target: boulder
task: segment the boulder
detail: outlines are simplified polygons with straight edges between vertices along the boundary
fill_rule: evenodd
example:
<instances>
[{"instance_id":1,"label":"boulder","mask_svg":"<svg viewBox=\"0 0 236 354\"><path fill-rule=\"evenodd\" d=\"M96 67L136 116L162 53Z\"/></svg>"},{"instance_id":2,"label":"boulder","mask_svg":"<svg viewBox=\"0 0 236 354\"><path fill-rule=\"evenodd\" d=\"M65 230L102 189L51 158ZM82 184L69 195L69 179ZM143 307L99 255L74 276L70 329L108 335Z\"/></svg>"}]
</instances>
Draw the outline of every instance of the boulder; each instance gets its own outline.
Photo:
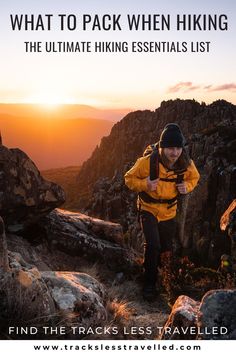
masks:
<instances>
[{"instance_id":1,"label":"boulder","mask_svg":"<svg viewBox=\"0 0 236 354\"><path fill-rule=\"evenodd\" d=\"M164 327L161 335L159 339L179 339L183 340L188 339L200 339L209 340L216 339L220 340L231 339L236 339L236 290L211 290L205 294L200 302L194 300L186 296L181 296L176 300L168 319Z\"/></svg>"},{"instance_id":2,"label":"boulder","mask_svg":"<svg viewBox=\"0 0 236 354\"><path fill-rule=\"evenodd\" d=\"M135 270L137 266L134 254L129 250L121 246L122 242L122 234L120 225L88 217L80 213L73 213L58 209L56 209L39 221L38 228L41 233L45 235L51 247L61 250L71 255L80 255L94 262L101 261L106 264L109 268L118 272L123 271L130 271Z\"/></svg>"},{"instance_id":3,"label":"boulder","mask_svg":"<svg viewBox=\"0 0 236 354\"><path fill-rule=\"evenodd\" d=\"M233 219L233 215L235 215L236 211L236 199L234 199L228 207L226 211L223 214L220 220L220 226L222 231L223 231L227 230L234 218Z\"/></svg>"},{"instance_id":4,"label":"boulder","mask_svg":"<svg viewBox=\"0 0 236 354\"><path fill-rule=\"evenodd\" d=\"M183 295L178 297L178 298L173 306L171 313L162 331L161 335L159 339L167 340L186 339L195 339L197 331L197 319L200 303L186 296Z\"/></svg>"},{"instance_id":5,"label":"boulder","mask_svg":"<svg viewBox=\"0 0 236 354\"><path fill-rule=\"evenodd\" d=\"M2 145L0 145L0 213L4 219L7 229L12 232L21 231L44 215L48 213L55 208L61 205L65 200L64 192L61 187L54 183L44 180L40 174L40 172L30 158L22 151L18 149L9 149Z\"/></svg>"},{"instance_id":6,"label":"boulder","mask_svg":"<svg viewBox=\"0 0 236 354\"><path fill-rule=\"evenodd\" d=\"M0 312L1 334L8 330L8 326L22 326L26 323L36 326L41 326L42 323L49 324L55 314L56 310L55 304L45 283L42 278L40 273L36 267L25 262L21 255L18 253L8 251L9 264L10 268L8 272L6 272L0 267Z\"/></svg>"},{"instance_id":7,"label":"boulder","mask_svg":"<svg viewBox=\"0 0 236 354\"><path fill-rule=\"evenodd\" d=\"M61 321L66 329L66 335L70 335L71 331L71 326L81 326L85 328L100 325L107 317L106 306L106 293L104 287L95 279L88 275L83 273L73 272L40 271L33 265L28 264L19 253L8 251L9 265L9 271L5 272L0 266L0 334L8 337L8 329L11 325L14 328L32 326L37 329L37 338L45 338L45 332L41 329L47 326L56 328ZM18 338L18 334L13 331L12 338Z\"/></svg>"},{"instance_id":8,"label":"boulder","mask_svg":"<svg viewBox=\"0 0 236 354\"><path fill-rule=\"evenodd\" d=\"M202 329L210 329L210 333L203 330L199 337L202 339L236 339L236 290L213 290L206 293L201 302L199 310L198 319L199 323L198 326ZM212 328L216 328L216 333L212 333Z\"/></svg>"},{"instance_id":9,"label":"boulder","mask_svg":"<svg viewBox=\"0 0 236 354\"><path fill-rule=\"evenodd\" d=\"M236 199L234 199L222 216L220 222L220 226L222 231L226 231L230 239L231 243L231 255L232 261L235 267L234 268L236 272Z\"/></svg>"},{"instance_id":10,"label":"boulder","mask_svg":"<svg viewBox=\"0 0 236 354\"><path fill-rule=\"evenodd\" d=\"M7 233L7 243L8 251L15 253L20 254L26 263L33 264L40 271L44 271L48 270L55 269L54 266L52 256L50 251L48 248L46 243L41 243L37 244L21 236ZM58 259L58 263L61 265L62 261L58 255L55 255Z\"/></svg>"},{"instance_id":11,"label":"boulder","mask_svg":"<svg viewBox=\"0 0 236 354\"><path fill-rule=\"evenodd\" d=\"M84 273L68 272L58 272L46 271L41 273L42 277L46 284L56 305L57 309L70 315L67 319L71 318L74 324L75 325L87 328L91 326L96 326L106 320L107 314L104 306L106 302L106 296L104 288L100 283L90 276Z\"/></svg>"}]
</instances>

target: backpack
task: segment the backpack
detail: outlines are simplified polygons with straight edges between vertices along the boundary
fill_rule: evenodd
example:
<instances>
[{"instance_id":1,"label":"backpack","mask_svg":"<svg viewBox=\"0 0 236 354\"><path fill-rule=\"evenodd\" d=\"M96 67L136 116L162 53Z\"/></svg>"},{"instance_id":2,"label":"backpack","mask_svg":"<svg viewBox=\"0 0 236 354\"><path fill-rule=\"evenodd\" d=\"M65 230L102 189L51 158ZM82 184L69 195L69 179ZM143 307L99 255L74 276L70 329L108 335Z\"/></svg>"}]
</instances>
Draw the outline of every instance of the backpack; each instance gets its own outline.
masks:
<instances>
[{"instance_id":1,"label":"backpack","mask_svg":"<svg viewBox=\"0 0 236 354\"><path fill-rule=\"evenodd\" d=\"M159 155L158 144L158 143L150 145L144 150L143 156L149 156L150 154L150 163L149 167L150 173L149 172L150 179L151 181L156 179L159 178L159 163L162 163ZM168 204L167 210L168 209L172 207L177 204L177 198L179 194L179 193L174 197L170 199L158 199L154 198L147 193L145 192L139 192L138 197L139 195L139 199L143 200L144 202L151 203L155 203ZM184 177L184 173L187 169L183 169L181 170L175 171L175 174L177 174L177 178L160 178L160 180L165 182L168 183L180 183L183 181Z\"/></svg>"}]
</instances>

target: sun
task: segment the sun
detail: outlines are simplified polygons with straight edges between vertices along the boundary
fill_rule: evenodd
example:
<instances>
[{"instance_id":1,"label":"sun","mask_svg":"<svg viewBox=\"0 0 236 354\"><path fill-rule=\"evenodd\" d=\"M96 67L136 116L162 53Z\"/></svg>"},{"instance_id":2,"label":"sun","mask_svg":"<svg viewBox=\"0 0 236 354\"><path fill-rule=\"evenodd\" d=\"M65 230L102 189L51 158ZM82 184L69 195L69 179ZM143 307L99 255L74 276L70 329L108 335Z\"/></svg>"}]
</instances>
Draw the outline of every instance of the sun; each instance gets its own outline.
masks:
<instances>
[{"instance_id":1,"label":"sun","mask_svg":"<svg viewBox=\"0 0 236 354\"><path fill-rule=\"evenodd\" d=\"M33 95L27 99L27 103L40 105L40 107L49 110L53 110L64 104L72 104L74 103L73 99L69 98L65 95L60 94L51 92L45 92Z\"/></svg>"}]
</instances>

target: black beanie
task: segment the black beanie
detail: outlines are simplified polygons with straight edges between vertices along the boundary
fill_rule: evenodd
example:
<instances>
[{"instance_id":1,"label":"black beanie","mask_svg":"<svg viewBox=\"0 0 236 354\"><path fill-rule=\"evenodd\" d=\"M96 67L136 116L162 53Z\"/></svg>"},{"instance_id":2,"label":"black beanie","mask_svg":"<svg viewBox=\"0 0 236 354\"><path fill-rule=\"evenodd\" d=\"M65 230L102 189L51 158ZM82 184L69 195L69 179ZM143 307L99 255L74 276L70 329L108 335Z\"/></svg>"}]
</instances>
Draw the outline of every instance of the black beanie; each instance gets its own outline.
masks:
<instances>
[{"instance_id":1,"label":"black beanie","mask_svg":"<svg viewBox=\"0 0 236 354\"><path fill-rule=\"evenodd\" d=\"M159 147L163 148L174 147L179 147L183 148L186 143L185 139L178 124L172 123L168 123L164 128L161 134L159 143Z\"/></svg>"}]
</instances>

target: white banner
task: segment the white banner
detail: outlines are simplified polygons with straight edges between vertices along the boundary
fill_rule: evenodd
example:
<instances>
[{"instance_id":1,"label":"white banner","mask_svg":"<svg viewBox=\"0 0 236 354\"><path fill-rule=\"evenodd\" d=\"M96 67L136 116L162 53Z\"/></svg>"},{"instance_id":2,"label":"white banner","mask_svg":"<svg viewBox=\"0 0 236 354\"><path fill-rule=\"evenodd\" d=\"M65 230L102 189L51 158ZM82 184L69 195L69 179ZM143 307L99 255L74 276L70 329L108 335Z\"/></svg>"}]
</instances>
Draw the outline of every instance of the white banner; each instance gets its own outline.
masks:
<instances>
[{"instance_id":1,"label":"white banner","mask_svg":"<svg viewBox=\"0 0 236 354\"><path fill-rule=\"evenodd\" d=\"M5 354L11 354L21 352L25 354L44 353L91 353L110 353L119 354L127 353L131 354L138 353L179 353L183 354L188 353L190 354L195 353L207 354L212 353L231 354L235 351L236 341L212 341L186 341L180 340L176 341L140 340L103 340L105 341L97 340L92 341L78 340L21 340L7 340L5 341L0 341L0 353Z\"/></svg>"}]
</instances>

